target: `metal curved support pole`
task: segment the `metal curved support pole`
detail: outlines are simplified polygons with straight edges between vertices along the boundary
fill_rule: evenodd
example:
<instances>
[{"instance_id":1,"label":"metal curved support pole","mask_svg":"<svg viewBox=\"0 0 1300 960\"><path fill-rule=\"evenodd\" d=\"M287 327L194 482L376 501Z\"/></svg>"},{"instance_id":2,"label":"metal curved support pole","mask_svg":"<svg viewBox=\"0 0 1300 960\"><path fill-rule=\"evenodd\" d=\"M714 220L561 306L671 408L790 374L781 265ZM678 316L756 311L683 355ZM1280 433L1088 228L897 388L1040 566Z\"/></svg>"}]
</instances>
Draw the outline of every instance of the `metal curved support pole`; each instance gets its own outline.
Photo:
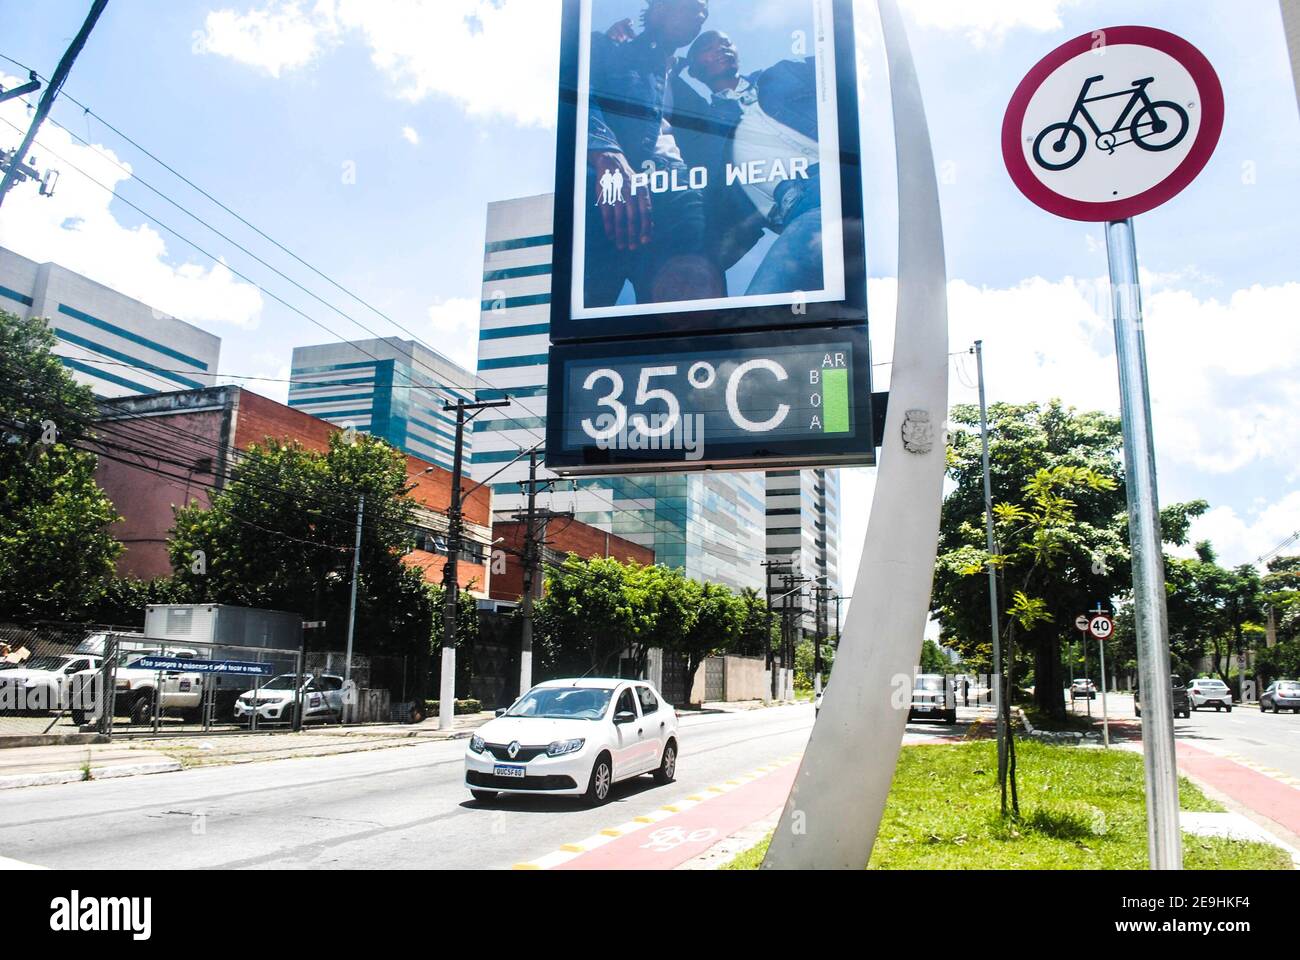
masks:
<instances>
[{"instance_id":1,"label":"metal curved support pole","mask_svg":"<svg viewBox=\"0 0 1300 960\"><path fill-rule=\"evenodd\" d=\"M764 869L864 869L870 857L900 749L927 620L937 547L945 466L948 363L947 280L937 181L923 102L903 22L895 0L878 0L889 62L897 151L900 222L898 311L888 414L875 495L852 605L818 719L763 865Z\"/></svg>"}]
</instances>

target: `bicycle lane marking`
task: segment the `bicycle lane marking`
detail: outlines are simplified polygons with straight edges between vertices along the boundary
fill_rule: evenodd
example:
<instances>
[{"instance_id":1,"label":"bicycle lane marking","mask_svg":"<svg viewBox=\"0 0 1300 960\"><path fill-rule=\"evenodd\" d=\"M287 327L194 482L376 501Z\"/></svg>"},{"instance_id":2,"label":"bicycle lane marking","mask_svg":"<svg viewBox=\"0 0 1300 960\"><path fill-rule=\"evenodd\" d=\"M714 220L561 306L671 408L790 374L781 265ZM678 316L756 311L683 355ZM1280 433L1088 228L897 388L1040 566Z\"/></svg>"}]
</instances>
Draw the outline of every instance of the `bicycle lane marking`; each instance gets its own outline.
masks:
<instances>
[{"instance_id":1,"label":"bicycle lane marking","mask_svg":"<svg viewBox=\"0 0 1300 960\"><path fill-rule=\"evenodd\" d=\"M1257 813L1281 825L1294 834L1300 834L1300 790L1266 774L1253 770L1234 760L1180 742L1176 744L1179 767L1201 779Z\"/></svg>"},{"instance_id":2,"label":"bicycle lane marking","mask_svg":"<svg viewBox=\"0 0 1300 960\"><path fill-rule=\"evenodd\" d=\"M798 771L797 755L779 759L756 770L709 787L618 826L608 828L585 840L562 845L559 850L529 862L515 864L514 869L525 870L563 869L671 869L703 852L725 837L765 817L784 803Z\"/></svg>"}]
</instances>

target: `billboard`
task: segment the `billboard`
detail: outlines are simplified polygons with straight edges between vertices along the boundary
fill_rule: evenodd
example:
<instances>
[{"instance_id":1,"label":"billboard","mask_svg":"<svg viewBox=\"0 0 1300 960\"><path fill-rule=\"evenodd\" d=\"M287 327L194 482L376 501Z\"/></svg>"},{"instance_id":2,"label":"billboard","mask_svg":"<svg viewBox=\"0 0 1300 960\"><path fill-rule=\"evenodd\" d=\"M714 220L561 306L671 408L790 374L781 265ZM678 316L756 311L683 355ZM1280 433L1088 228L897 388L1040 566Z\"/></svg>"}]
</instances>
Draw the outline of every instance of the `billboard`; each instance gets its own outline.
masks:
<instances>
[{"instance_id":1,"label":"billboard","mask_svg":"<svg viewBox=\"0 0 1300 960\"><path fill-rule=\"evenodd\" d=\"M853 0L564 0L551 307L546 466L564 475L713 469L769 469L874 463L874 452Z\"/></svg>"},{"instance_id":2,"label":"billboard","mask_svg":"<svg viewBox=\"0 0 1300 960\"><path fill-rule=\"evenodd\" d=\"M552 317L553 341L866 321L865 268L855 60L851 0L566 0L561 77Z\"/></svg>"},{"instance_id":3,"label":"billboard","mask_svg":"<svg viewBox=\"0 0 1300 960\"><path fill-rule=\"evenodd\" d=\"M869 351L865 326L812 328L776 333L763 331L719 336L576 344L553 347L550 358L546 466L557 473L591 475L609 472L684 471L722 465L736 469L864 463L864 451L874 450Z\"/></svg>"}]
</instances>

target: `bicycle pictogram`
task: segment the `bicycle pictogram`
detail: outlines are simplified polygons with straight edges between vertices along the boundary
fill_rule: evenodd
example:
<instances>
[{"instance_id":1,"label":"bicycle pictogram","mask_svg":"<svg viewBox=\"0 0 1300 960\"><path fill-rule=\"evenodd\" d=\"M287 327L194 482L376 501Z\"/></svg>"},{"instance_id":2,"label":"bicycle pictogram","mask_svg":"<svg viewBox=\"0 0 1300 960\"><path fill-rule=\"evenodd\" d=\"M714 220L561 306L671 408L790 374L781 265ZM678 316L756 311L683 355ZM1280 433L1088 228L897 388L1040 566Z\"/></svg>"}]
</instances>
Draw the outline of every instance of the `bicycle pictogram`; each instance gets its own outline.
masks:
<instances>
[{"instance_id":1,"label":"bicycle pictogram","mask_svg":"<svg viewBox=\"0 0 1300 960\"><path fill-rule=\"evenodd\" d=\"M1181 105L1172 101L1152 101L1147 89L1156 79L1149 77L1132 82L1131 89L1090 96L1093 86L1105 80L1104 75L1089 77L1084 83L1068 119L1048 126L1036 138L1033 149L1034 160L1046 170L1057 172L1069 169L1077 164L1086 153L1089 137L1078 121L1084 120L1094 135L1096 147L1112 156L1120 146L1131 143L1148 152L1163 152L1176 147L1188 135L1190 124L1188 113ZM1129 100L1112 127L1104 131L1089 109L1090 105L1127 96ZM1119 139L1126 133L1131 139Z\"/></svg>"}]
</instances>

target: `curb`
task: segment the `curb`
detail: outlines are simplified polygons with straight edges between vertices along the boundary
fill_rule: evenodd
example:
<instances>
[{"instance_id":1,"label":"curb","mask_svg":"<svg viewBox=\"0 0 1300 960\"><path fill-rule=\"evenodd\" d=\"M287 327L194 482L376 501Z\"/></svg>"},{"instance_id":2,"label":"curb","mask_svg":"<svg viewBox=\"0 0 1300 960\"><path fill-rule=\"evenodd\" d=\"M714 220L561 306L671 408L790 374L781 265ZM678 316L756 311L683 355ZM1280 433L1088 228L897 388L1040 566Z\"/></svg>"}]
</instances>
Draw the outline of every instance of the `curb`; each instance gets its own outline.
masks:
<instances>
[{"instance_id":1,"label":"curb","mask_svg":"<svg viewBox=\"0 0 1300 960\"><path fill-rule=\"evenodd\" d=\"M178 760L153 763L90 768L88 778L82 770L68 770L0 777L0 790L78 782L89 780L102 780L181 771L182 766Z\"/></svg>"},{"instance_id":2,"label":"curb","mask_svg":"<svg viewBox=\"0 0 1300 960\"><path fill-rule=\"evenodd\" d=\"M0 749L69 745L78 745L107 743L111 740L105 735L97 733L80 733L78 734L42 734L20 735L0 735Z\"/></svg>"}]
</instances>

